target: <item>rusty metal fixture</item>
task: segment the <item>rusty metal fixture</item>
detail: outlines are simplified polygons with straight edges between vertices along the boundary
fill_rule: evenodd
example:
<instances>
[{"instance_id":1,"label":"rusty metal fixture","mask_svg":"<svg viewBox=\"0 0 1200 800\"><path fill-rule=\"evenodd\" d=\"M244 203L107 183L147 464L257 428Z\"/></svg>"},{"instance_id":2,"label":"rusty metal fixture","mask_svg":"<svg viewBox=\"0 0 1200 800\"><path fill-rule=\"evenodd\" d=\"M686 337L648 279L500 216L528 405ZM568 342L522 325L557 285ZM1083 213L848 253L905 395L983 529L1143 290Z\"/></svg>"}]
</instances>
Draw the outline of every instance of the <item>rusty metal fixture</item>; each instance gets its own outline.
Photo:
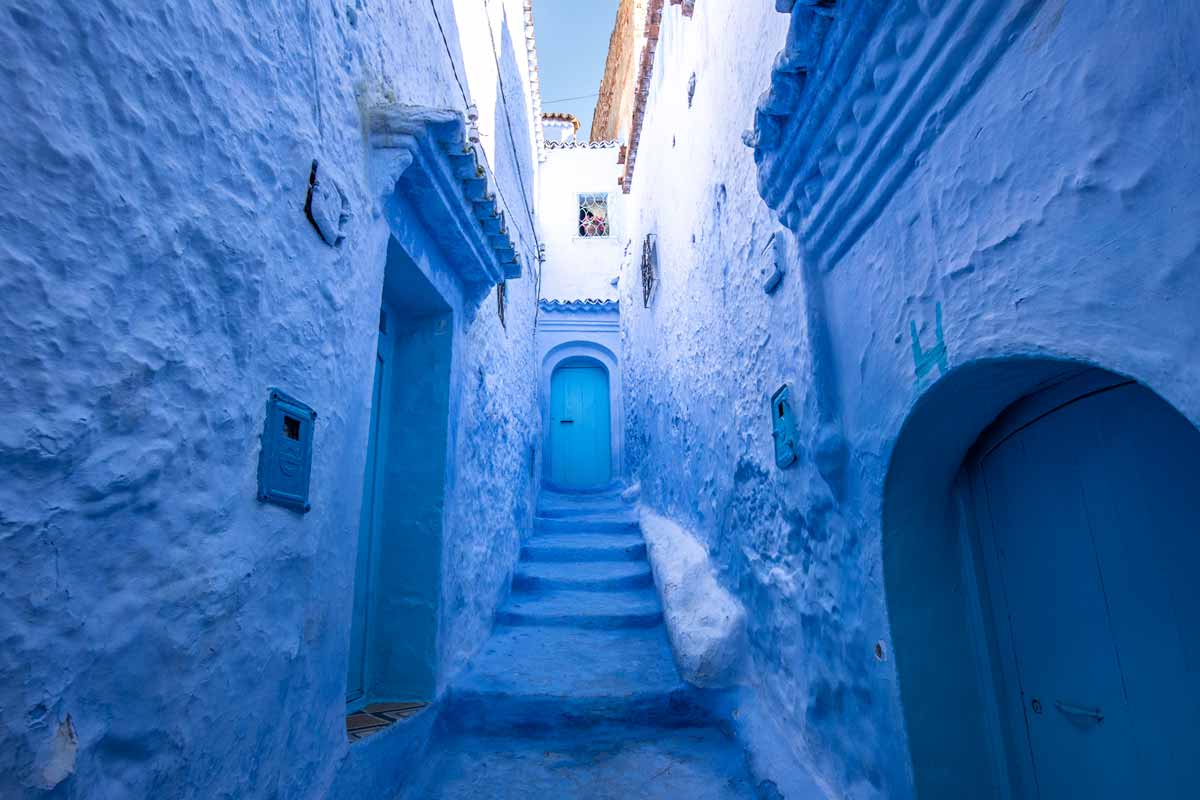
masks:
<instances>
[{"instance_id":1,"label":"rusty metal fixture","mask_svg":"<svg viewBox=\"0 0 1200 800\"><path fill-rule=\"evenodd\" d=\"M648 308L657 280L657 254L656 235L652 233L646 235L643 245L641 268L643 295L643 308Z\"/></svg>"}]
</instances>

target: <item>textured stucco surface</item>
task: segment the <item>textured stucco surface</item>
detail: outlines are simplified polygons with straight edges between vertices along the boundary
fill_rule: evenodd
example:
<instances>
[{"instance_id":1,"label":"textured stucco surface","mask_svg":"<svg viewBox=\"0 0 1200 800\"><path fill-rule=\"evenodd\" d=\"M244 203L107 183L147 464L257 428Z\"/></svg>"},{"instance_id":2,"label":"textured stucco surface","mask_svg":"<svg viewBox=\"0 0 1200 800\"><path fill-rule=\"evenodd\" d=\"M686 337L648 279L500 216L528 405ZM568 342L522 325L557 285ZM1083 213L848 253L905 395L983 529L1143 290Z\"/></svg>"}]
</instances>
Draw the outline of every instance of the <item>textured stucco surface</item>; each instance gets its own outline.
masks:
<instances>
[{"instance_id":1,"label":"textured stucco surface","mask_svg":"<svg viewBox=\"0 0 1200 800\"><path fill-rule=\"evenodd\" d=\"M1143 381L1195 422L1200 420L1197 310L1200 298L1200 203L1193 191L1200 173L1200 115L1189 98L1200 64L1189 44L1200 31L1200 16L1192 4L1123 2L1107 7L1056 2L1012 4L1028 12L990 71L928 89L930 124L911 133L918 153L902 183L865 183L866 203L877 210L861 228L829 227L837 248L813 252L805 227L786 234L788 274L773 297L760 289L773 261L767 240L780 227L758 196L753 155L741 142L789 21L766 6L701 2L692 21L667 8L637 168L629 239L657 232L661 284L651 309L642 310L637 263L628 263L621 280L627 459L645 504L694 531L708 548L722 582L747 606L753 690L742 732L752 749L772 753L759 767L779 777L788 770L777 741L788 741L792 759L811 767L832 797L912 797L913 782L895 651L888 608L928 589L917 560L885 577L883 499L888 467L902 424L921 399L969 365L1021 357L1045 357L1098 365ZM1033 380L1010 377L967 392L944 391L927 427L910 438L912 469L955 468L974 436ZM783 472L774 465L767 399L784 382L791 384L801 432L799 464ZM933 347L940 303L947 363L918 379L909 323L926 349ZM694 107L687 108L688 80L696 72ZM832 151L843 131L824 131Z\"/></svg>"},{"instance_id":2,"label":"textured stucco surface","mask_svg":"<svg viewBox=\"0 0 1200 800\"><path fill-rule=\"evenodd\" d=\"M427 2L183 3L55 3L19 0L5 4L0 32L0 171L6 175L6 201L0 209L0 345L9 356L0 381L0 463L0 795L7 797L319 797L346 755L343 699L357 527L387 226L370 191L360 108L378 101L461 108L463 104ZM509 287L507 333L499 326L490 294L473 321L456 329L439 668L443 684L485 637L531 515L537 422L532 345L533 283L529 270ZM277 386L317 408L311 513L302 516L255 501L255 473L268 386ZM480 127L523 254L532 240L497 98L498 84L486 23L477 4L457 3L472 18L461 39L451 3L436 2L460 72L480 110ZM520 1L489 3L526 186L533 178ZM311 159L344 189L352 215L340 248L322 244L301 211ZM389 744L383 736L355 747L354 787L370 783Z\"/></svg>"}]
</instances>

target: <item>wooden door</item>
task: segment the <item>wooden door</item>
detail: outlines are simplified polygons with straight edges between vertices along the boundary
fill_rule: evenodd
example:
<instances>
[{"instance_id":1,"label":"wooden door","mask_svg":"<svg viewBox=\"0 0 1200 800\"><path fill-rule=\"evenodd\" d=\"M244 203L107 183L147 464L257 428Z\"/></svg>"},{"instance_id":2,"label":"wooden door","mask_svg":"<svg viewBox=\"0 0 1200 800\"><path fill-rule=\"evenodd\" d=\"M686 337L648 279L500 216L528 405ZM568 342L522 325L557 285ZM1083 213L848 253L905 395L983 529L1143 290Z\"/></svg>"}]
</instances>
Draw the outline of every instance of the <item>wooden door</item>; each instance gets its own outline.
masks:
<instances>
[{"instance_id":1,"label":"wooden door","mask_svg":"<svg viewBox=\"0 0 1200 800\"><path fill-rule=\"evenodd\" d=\"M611 480L611 455L608 371L599 366L573 365L560 368L553 373L551 384L551 478L554 483L565 488L582 489L600 487Z\"/></svg>"},{"instance_id":2,"label":"wooden door","mask_svg":"<svg viewBox=\"0 0 1200 800\"><path fill-rule=\"evenodd\" d=\"M381 522L382 476L386 448L382 446L387 419L387 381L389 377L390 342L384 321L390 317L386 313L381 316L381 329L379 333L373 383L366 462L356 550L354 591L347 684L347 702L352 703L363 698L365 694L374 560L374 550Z\"/></svg>"},{"instance_id":3,"label":"wooden door","mask_svg":"<svg viewBox=\"0 0 1200 800\"><path fill-rule=\"evenodd\" d=\"M1134 382L1093 388L1081 396L1022 403L1021 418L1006 420L1006 432L977 459L974 476L983 542L991 572L988 579L1000 647L1006 648L1007 696L1000 699L1010 742L1027 754L1033 789L1044 800L1069 798L1190 797L1200 779L1200 668L1196 638L1200 631L1200 593L1189 571L1200 555L1200 432L1163 401Z\"/></svg>"}]
</instances>

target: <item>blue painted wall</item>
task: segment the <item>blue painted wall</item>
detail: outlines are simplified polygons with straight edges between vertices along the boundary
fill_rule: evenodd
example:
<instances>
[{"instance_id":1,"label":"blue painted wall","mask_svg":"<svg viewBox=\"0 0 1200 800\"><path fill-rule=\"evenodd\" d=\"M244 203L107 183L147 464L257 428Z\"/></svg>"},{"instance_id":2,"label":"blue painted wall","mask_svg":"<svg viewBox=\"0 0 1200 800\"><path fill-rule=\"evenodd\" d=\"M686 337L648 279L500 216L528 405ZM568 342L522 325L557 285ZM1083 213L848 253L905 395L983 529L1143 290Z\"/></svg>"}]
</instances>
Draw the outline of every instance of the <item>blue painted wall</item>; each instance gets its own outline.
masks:
<instances>
[{"instance_id":1,"label":"blue painted wall","mask_svg":"<svg viewBox=\"0 0 1200 800\"><path fill-rule=\"evenodd\" d=\"M1190 2L1046 3L841 3L829 35L857 35L864 48L843 75L828 75L819 47L801 96L777 95L768 103L785 123L790 108L810 126L760 140L762 164L775 163L788 191L764 204L768 181L740 134L750 127L791 21L767 4L698 3L690 21L667 7L636 167L631 240L657 232L661 282L651 308L642 310L639 265L628 264L620 277L628 462L646 503L695 531L707 545L724 583L748 608L751 665L740 727L765 774L787 794L788 759L813 768L835 797L910 798L933 767L952 779L982 764L977 744L954 719L978 702L963 595L953 481L972 442L1004 408L1068 363L1098 365L1147 385L1194 423L1200 422L1200 325L1200 229L1187 221L1200 215L1197 84L1200 11ZM784 381L791 384L802 448L796 467L775 467L767 402ZM769 238L779 230L787 237L786 276L773 296L760 288L775 266ZM957 681L930 680L925 694L907 695L923 664L956 664ZM812 25L799 27L789 49L800 58L809 52ZM695 95L688 108L688 82L695 72ZM808 114L815 97L830 103Z\"/></svg>"},{"instance_id":2,"label":"blue painted wall","mask_svg":"<svg viewBox=\"0 0 1200 800\"><path fill-rule=\"evenodd\" d=\"M0 551L0 797L323 797L336 778L349 795L395 783L401 748L394 737L349 747L343 727L355 556L379 311L389 239L394 231L438 291L455 297L455 252L440 252L370 193L361 109L384 100L455 109L464 106L428 0L389 3L67 2L20 1L4 5L0 30L0 153L9 194L0 212L0 345L10 357L0 378ZM436 682L440 688L486 636L531 514L538 421L532 348L533 282L529 272L508 285L508 328L499 326L491 292L473 317L454 305L441 562L455 567L438 579ZM460 76L482 110L490 162L508 202L507 224L528 256L532 239L514 160L531 192L537 164L526 138L513 148L495 132L498 77L481 13L461 32L450 0L435 2ZM302 516L255 501L255 476L267 386L279 387L317 408L310 512ZM340 247L323 244L302 212L312 159L345 190L351 215ZM528 114L520 0L489 2L513 114Z\"/></svg>"}]
</instances>

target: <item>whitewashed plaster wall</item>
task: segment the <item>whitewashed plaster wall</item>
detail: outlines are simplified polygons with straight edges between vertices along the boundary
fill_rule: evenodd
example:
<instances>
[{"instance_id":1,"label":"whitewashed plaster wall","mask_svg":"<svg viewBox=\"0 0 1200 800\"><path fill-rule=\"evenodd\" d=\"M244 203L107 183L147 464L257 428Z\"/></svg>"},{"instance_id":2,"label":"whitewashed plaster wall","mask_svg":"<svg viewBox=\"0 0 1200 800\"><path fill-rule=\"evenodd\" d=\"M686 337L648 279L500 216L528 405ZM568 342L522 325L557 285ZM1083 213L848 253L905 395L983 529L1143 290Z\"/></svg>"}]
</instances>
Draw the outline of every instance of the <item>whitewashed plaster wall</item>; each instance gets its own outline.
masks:
<instances>
[{"instance_id":1,"label":"whitewashed plaster wall","mask_svg":"<svg viewBox=\"0 0 1200 800\"><path fill-rule=\"evenodd\" d=\"M834 798L906 798L915 795L914 760L935 748L945 775L971 761L977 740L926 731L910 740L897 672L897 649L936 648L934 659L963 660L955 644L927 636L896 641L889 616L955 587L936 573L899 572L885 560L884 489L906 419L923 418L904 438L907 488L944 494L974 436L1045 373L1037 359L1100 366L1137 379L1200 422L1200 227L1186 223L1200 216L1200 110L1191 102L1200 67L1193 44L1200 32L1200 9L1190 2L1082 4L1060 2L836 4L839 16L884 15L859 68L815 88L837 111L814 119L812 131L760 141L765 151L807 148L806 136L820 137L811 161L781 166L801 178L785 207L788 272L774 297L761 290L773 258L767 241L782 226L761 200L754 154L741 143L790 22L769 4L699 2L691 20L666 7L637 167L628 239L657 232L661 283L651 309L642 310L636 259L627 262L620 282L629 467L648 506L696 531L710 551L722 582L747 606L751 664L741 732L757 756L810 768ZM767 398L782 382L792 385L802 438L800 463L782 472L774 464ZM979 699L948 683L942 695L917 698L924 708L968 709ZM913 351L937 346L939 308L947 357L930 372ZM902 546L914 571L925 543L910 538ZM759 763L787 797L786 769ZM785 114L798 100L780 95L777 110ZM953 55L929 63L912 52ZM918 64L939 64L923 79Z\"/></svg>"},{"instance_id":2,"label":"whitewashed plaster wall","mask_svg":"<svg viewBox=\"0 0 1200 800\"><path fill-rule=\"evenodd\" d=\"M345 795L375 794L398 781L400 740L384 733L350 749L344 730L344 696L355 555L379 307L389 224L369 186L363 110L381 102L463 109L451 60L480 111L479 126L526 272L510 283L507 332L496 318L494 293L455 330L455 417L446 496L439 671L443 684L486 635L532 513L538 421L533 344L532 190L535 173L521 0L488 2L499 58L494 59L482 2L435 0L452 54L447 55L428 0L278 4L217 1L96 3L19 0L6 4L0 34L0 165L8 188L0 214L0 344L12 360L0 378L0 550L0 795L7 797L323 797L340 770ZM300 515L256 501L256 470L267 390L275 385L317 409L310 513ZM312 159L346 191L351 215L340 247L323 244L301 210ZM497 97L502 78L513 116L515 157Z\"/></svg>"},{"instance_id":3,"label":"whitewashed plaster wall","mask_svg":"<svg viewBox=\"0 0 1200 800\"><path fill-rule=\"evenodd\" d=\"M542 179L538 201L540 234L547 253L542 282L542 297L546 299L571 300L593 299L615 300L617 294L613 282L619 274L620 262L626 248L626 199L617 185L616 144L569 143L547 148L542 169ZM578 196L582 193L607 193L611 231L608 237L580 237L578 233Z\"/></svg>"}]
</instances>

